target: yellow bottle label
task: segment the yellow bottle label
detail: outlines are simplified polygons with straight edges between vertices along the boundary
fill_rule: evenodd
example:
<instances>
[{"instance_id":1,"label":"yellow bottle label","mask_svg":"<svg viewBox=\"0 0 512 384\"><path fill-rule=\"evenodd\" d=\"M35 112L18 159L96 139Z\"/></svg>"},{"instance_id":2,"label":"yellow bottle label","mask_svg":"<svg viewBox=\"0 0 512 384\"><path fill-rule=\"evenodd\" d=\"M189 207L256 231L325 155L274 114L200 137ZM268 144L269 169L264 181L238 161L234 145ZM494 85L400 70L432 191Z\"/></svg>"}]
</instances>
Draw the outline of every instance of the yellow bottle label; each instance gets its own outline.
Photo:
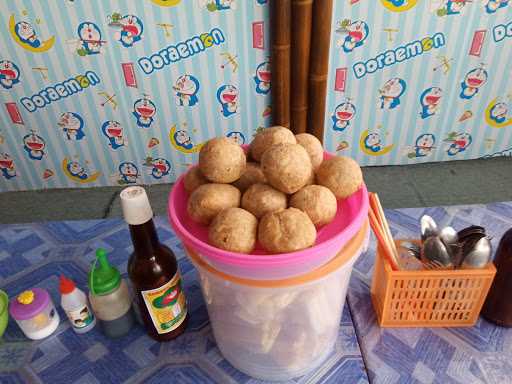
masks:
<instances>
[{"instance_id":1,"label":"yellow bottle label","mask_svg":"<svg viewBox=\"0 0 512 384\"><path fill-rule=\"evenodd\" d=\"M179 327L185 319L187 312L186 301L181 282L179 272L177 272L173 278L167 283L161 287L151 290L141 291L142 296L151 318L158 334L163 334L168 333Z\"/></svg>"}]
</instances>

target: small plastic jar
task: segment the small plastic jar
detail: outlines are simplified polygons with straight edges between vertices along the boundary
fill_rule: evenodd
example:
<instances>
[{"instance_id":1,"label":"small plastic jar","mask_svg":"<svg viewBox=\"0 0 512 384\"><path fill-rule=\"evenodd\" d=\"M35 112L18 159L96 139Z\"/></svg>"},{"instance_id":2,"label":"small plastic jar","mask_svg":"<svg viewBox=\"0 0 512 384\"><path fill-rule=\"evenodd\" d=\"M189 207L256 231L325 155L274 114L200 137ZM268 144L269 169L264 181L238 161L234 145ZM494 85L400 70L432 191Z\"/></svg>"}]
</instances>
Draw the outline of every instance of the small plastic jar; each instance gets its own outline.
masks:
<instances>
[{"instance_id":1,"label":"small plastic jar","mask_svg":"<svg viewBox=\"0 0 512 384\"><path fill-rule=\"evenodd\" d=\"M49 294L46 290L39 288L35 288L23 292L10 302L10 313L17 323L27 338L34 340L42 339L52 334L58 327L60 320L59 316L51 299Z\"/></svg>"}]
</instances>

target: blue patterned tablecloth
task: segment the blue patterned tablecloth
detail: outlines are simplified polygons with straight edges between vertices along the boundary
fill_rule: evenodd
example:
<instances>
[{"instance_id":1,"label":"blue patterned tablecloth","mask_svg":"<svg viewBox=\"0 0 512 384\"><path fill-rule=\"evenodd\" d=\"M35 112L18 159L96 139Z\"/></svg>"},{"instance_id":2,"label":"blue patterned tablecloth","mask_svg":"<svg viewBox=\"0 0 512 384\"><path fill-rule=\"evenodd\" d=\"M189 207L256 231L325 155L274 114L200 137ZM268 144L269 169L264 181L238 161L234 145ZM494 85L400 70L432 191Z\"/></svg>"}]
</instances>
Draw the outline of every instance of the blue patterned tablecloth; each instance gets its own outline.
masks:
<instances>
[{"instance_id":1,"label":"blue patterned tablecloth","mask_svg":"<svg viewBox=\"0 0 512 384\"><path fill-rule=\"evenodd\" d=\"M212 334L195 269L185 257L182 247L164 219L156 218L160 239L172 248L177 255L185 283L191 317L187 332L172 343L158 343L147 337L141 326L120 340L108 340L96 329L84 335L75 335L60 309L61 323L55 334L43 341L29 342L12 320L0 345L0 383L42 382L47 383L220 383L262 383L234 369L220 354ZM373 238L369 250L357 262L352 278L335 351L317 371L289 383L342 383L351 384L368 383L458 383L462 384L477 383L502 384L512 383L512 330L496 327L481 319L474 328L428 329L380 329L377 325L369 294L375 246ZM39 224L0 225L0 287L12 296L32 286L40 286L49 290L56 304L58 300L58 276L62 273L72 277L81 288L85 288L87 272L97 247L107 248L113 262L124 272L131 247L128 229L120 219ZM409 238L418 235L418 217L427 212L441 225L453 225L457 230L472 224L482 224L489 230L495 247L504 231L512 226L512 203L499 203L482 206L390 210L386 212L395 237Z\"/></svg>"},{"instance_id":2,"label":"blue patterned tablecloth","mask_svg":"<svg viewBox=\"0 0 512 384\"><path fill-rule=\"evenodd\" d=\"M84 335L75 335L60 307L61 322L56 332L45 340L32 342L25 338L12 318L0 346L0 383L78 383L82 384L111 383L177 383L182 384L237 383L254 384L263 382L251 378L235 369L222 357L213 337L195 269L184 255L183 248L165 220L157 217L156 222L161 241L172 248L178 258L189 304L190 320L187 332L173 342L159 343L146 336L143 327L138 327L123 339L111 340L104 337L97 328ZM11 298L24 290L36 286L47 288L57 306L60 296L58 292L58 275L64 274L74 279L78 286L85 290L87 274L96 248L103 247L109 252L110 260L122 271L126 271L127 261L132 249L128 229L122 220L99 220L38 224L0 225L0 286ZM349 309L345 307L335 350L317 371L289 383L369 383L357 340Z\"/></svg>"}]
</instances>

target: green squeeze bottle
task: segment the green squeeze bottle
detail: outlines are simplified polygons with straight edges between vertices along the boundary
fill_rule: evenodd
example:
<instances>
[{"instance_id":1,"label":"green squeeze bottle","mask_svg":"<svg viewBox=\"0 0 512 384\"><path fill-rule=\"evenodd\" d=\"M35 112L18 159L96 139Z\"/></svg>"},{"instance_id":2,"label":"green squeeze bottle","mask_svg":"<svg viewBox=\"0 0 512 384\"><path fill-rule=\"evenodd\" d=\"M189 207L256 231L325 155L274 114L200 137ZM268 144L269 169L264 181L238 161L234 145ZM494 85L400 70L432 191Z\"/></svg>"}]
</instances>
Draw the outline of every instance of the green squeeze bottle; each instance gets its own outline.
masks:
<instances>
[{"instance_id":1,"label":"green squeeze bottle","mask_svg":"<svg viewBox=\"0 0 512 384\"><path fill-rule=\"evenodd\" d=\"M110 338L117 338L126 335L131 329L135 322L131 296L126 283L121 277L119 270L110 264L108 260L106 251L100 248L96 252L96 259L89 273L89 299L104 334Z\"/></svg>"}]
</instances>

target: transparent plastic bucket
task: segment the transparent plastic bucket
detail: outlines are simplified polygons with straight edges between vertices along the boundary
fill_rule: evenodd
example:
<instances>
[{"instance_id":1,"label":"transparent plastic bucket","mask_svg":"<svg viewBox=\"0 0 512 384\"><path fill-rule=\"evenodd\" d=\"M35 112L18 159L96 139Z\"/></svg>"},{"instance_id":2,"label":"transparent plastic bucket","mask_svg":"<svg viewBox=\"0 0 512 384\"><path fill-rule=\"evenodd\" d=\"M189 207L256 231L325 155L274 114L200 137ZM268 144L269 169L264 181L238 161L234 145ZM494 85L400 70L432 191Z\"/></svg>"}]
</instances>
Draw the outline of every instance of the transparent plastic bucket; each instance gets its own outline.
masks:
<instances>
[{"instance_id":1,"label":"transparent plastic bucket","mask_svg":"<svg viewBox=\"0 0 512 384\"><path fill-rule=\"evenodd\" d=\"M353 238L347 242L341 251L326 264L302 276L279 280L251 280L229 275L215 269L195 250L186 246L186 252L198 270L203 294L206 302L212 328L218 346L222 354L235 368L257 379L276 381L287 380L307 374L321 365L332 351L338 336L341 316L345 301L347 289L354 263L368 244L368 225L367 220Z\"/></svg>"}]
</instances>

